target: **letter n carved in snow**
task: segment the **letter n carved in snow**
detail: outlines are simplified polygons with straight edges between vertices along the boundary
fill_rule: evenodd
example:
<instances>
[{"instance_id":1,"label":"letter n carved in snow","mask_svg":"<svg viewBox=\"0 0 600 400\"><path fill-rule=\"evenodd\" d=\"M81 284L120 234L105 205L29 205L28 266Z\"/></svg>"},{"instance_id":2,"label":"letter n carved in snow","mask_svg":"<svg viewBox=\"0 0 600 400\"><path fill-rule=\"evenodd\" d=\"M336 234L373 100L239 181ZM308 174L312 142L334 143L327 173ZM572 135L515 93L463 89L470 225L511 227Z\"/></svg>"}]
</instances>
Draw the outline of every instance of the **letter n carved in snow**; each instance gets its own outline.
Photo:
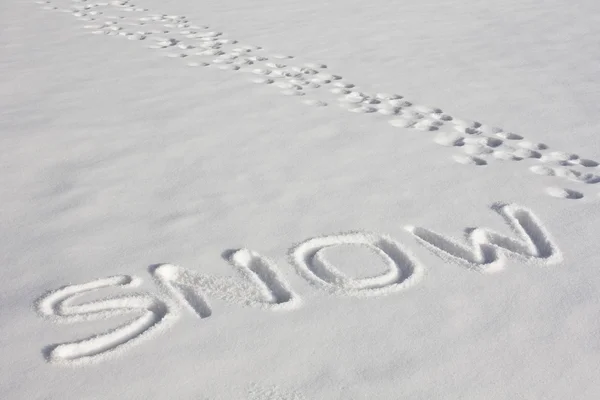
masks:
<instances>
[{"instance_id":1,"label":"letter n carved in snow","mask_svg":"<svg viewBox=\"0 0 600 400\"><path fill-rule=\"evenodd\" d=\"M240 249L229 255L228 260L241 275L241 279L227 276L213 276L186 269L175 265L164 264L153 267L150 272L159 286L179 303L200 318L205 318L211 315L212 311L207 298L215 298L230 303L273 310L296 308L299 304L300 300L277 271L277 267L271 261L248 249Z\"/></svg>"}]
</instances>

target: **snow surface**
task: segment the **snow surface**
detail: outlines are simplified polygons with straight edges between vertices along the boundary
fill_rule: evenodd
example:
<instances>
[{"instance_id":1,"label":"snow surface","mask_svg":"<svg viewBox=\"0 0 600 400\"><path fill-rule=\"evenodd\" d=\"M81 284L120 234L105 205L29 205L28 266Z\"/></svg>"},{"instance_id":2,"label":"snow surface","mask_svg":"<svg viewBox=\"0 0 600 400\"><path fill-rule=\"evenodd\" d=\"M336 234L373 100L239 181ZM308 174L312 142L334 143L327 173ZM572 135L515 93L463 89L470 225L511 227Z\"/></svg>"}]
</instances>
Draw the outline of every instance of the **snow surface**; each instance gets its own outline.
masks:
<instances>
[{"instance_id":1,"label":"snow surface","mask_svg":"<svg viewBox=\"0 0 600 400\"><path fill-rule=\"evenodd\" d=\"M600 219L600 77L600 2L433 0L415 2L258 0L252 2L44 0L0 4L0 168L0 258L4 266L0 288L0 399L228 399L261 400L361 399L597 399L600 392L600 278L598 251Z\"/></svg>"}]
</instances>

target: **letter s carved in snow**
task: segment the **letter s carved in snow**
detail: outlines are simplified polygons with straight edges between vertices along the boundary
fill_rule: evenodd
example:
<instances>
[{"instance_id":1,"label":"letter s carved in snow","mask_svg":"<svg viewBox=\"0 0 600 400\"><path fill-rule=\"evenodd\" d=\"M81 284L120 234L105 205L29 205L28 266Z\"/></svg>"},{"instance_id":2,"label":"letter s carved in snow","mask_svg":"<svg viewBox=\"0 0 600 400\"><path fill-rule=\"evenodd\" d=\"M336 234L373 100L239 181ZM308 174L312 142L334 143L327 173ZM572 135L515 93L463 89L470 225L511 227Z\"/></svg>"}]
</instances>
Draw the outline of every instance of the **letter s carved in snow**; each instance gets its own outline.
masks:
<instances>
[{"instance_id":1,"label":"letter s carved in snow","mask_svg":"<svg viewBox=\"0 0 600 400\"><path fill-rule=\"evenodd\" d=\"M98 279L84 284L69 285L48 293L41 297L36 303L38 313L42 316L58 323L71 323L105 319L130 314L135 315L133 319L111 330L84 339L48 346L43 350L48 362L66 364L92 362L103 358L111 353L125 349L157 331L157 326L165 324L169 313L167 305L151 295L144 293L137 293L104 298L87 302L75 302L81 297L105 288L128 288L136 285L137 281L130 276L122 275Z\"/></svg>"}]
</instances>

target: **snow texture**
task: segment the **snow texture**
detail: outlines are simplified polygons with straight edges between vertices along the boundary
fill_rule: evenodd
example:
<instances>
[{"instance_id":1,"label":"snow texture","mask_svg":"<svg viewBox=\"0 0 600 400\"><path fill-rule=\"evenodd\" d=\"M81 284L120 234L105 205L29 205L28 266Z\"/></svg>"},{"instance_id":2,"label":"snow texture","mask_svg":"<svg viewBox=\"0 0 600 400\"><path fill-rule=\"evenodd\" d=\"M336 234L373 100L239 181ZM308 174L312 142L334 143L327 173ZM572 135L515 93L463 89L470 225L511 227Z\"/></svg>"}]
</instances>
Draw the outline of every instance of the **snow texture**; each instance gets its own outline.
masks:
<instances>
[{"instance_id":1,"label":"snow texture","mask_svg":"<svg viewBox=\"0 0 600 400\"><path fill-rule=\"evenodd\" d=\"M457 399L596 399L600 390L600 276L598 246L600 235L600 98L599 2L532 1L427 0L418 2L301 1L75 0L8 1L0 6L0 177L0 260L4 266L0 286L0 398L5 399L208 399L212 400Z\"/></svg>"}]
</instances>

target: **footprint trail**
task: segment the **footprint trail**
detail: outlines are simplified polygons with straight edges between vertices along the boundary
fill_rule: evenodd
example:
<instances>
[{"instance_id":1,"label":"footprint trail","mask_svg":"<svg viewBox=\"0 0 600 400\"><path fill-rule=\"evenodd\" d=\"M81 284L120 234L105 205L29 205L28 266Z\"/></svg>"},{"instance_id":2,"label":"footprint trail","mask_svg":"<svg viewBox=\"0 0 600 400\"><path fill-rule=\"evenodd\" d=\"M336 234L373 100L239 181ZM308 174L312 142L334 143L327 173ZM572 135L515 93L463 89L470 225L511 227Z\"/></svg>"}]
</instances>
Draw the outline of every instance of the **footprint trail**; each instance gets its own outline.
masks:
<instances>
[{"instance_id":1,"label":"footprint trail","mask_svg":"<svg viewBox=\"0 0 600 400\"><path fill-rule=\"evenodd\" d=\"M434 143L459 151L451 158L458 163L479 167L483 167L494 162L516 162L528 160L537 164L528 171L538 175L551 176L578 184L597 184L600 177L592 171L600 171L600 162L562 151L550 151L546 144L529 141L524 136L472 120L459 118L438 108L415 103L401 95L392 93L370 93L361 90L341 76L330 72L327 65L315 62L300 63L293 56L271 53L260 46L243 44L206 25L192 22L186 16L158 13L125 0L98 2L86 0L35 1L44 9L67 13L81 21L81 27L95 35L111 36L137 42L161 55L184 63L191 68L211 68L238 74L259 85L266 85L282 95L297 97L302 104L313 107L337 106L350 112L388 119L391 126L432 133ZM564 189L565 193L576 192L580 195L556 195L556 191L546 190L547 195L569 199L584 197L579 191Z\"/></svg>"}]
</instances>

